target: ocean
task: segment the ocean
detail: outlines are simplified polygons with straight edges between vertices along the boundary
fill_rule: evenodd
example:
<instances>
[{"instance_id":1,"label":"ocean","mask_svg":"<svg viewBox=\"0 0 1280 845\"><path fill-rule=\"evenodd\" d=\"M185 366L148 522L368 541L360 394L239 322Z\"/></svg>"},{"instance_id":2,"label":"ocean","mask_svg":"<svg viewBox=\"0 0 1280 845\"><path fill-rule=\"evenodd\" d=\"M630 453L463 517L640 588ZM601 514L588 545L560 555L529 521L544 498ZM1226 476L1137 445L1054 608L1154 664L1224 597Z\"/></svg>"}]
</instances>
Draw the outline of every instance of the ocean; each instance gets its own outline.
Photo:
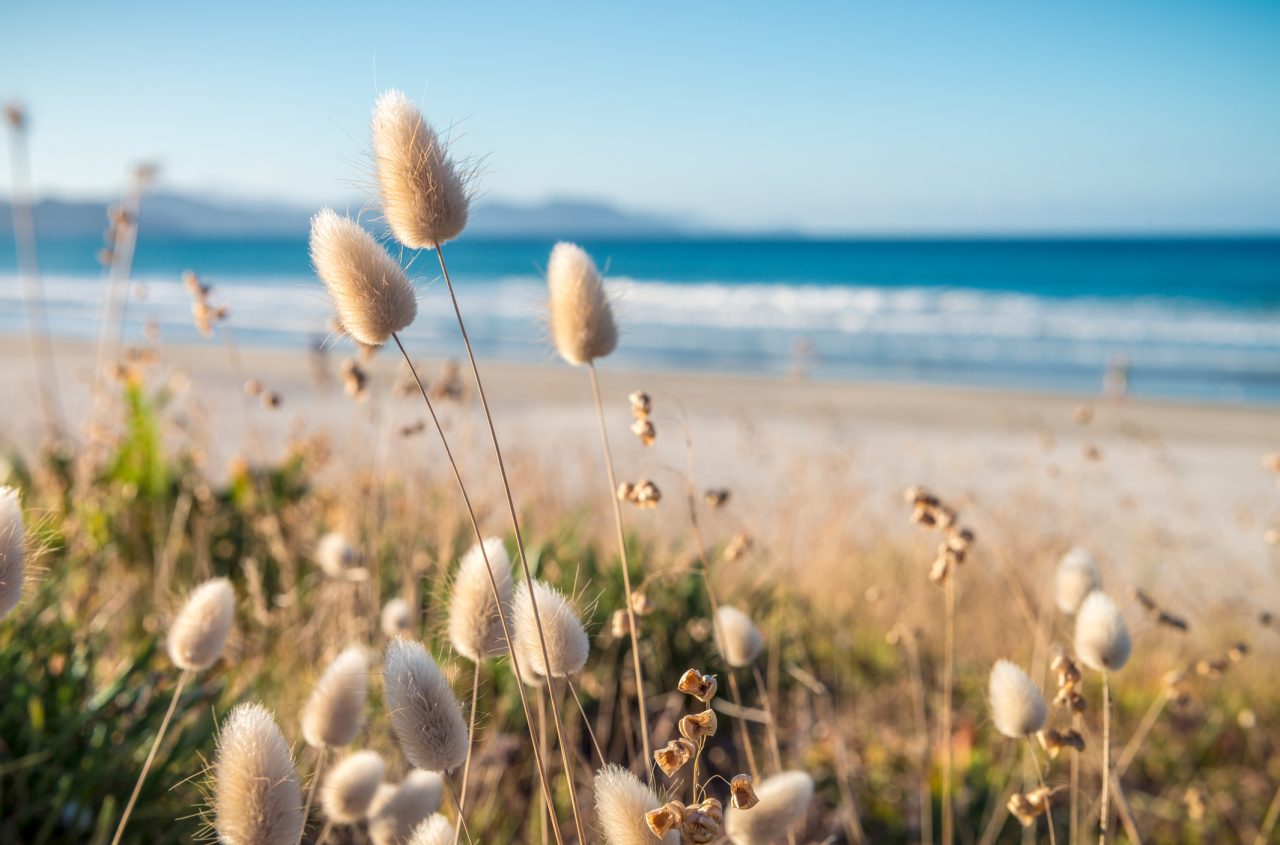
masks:
<instances>
[{"instance_id":1,"label":"ocean","mask_svg":"<svg viewBox=\"0 0 1280 845\"><path fill-rule=\"evenodd\" d=\"M800 373L815 379L913 382L1097 394L1108 370L1124 372L1132 395L1233 403L1280 404L1280 238L1112 239L723 239L583 240L606 272L623 334L611 364L628 367L777 374ZM127 310L129 336L141 337L145 320L154 319L169 342L199 342L179 274L190 268L215 287L211 301L230 307L232 324L241 342L288 346L342 342L327 336L327 300L310 271L305 239L147 239L144 228L135 263L135 283ZM462 239L444 251L480 356L522 362L551 360L543 314L545 287L541 277L552 241ZM106 285L96 259L98 241L42 241L40 260L51 325L59 336L96 337ZM412 350L431 356L458 355L458 335L433 253L421 253L409 270L421 289L420 318L405 335ZM25 325L12 241L0 241L0 333L19 333Z\"/></svg>"}]
</instances>

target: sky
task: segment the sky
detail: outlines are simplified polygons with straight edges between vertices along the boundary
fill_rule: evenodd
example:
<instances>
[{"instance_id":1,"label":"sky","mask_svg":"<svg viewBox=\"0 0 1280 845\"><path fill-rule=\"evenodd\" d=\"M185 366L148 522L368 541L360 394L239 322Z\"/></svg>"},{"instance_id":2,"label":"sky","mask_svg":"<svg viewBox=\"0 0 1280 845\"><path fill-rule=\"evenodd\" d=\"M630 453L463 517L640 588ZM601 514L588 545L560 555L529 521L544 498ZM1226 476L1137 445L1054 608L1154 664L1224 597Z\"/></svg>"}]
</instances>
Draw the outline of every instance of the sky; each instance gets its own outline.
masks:
<instances>
[{"instance_id":1,"label":"sky","mask_svg":"<svg viewBox=\"0 0 1280 845\"><path fill-rule=\"evenodd\" d=\"M785 228L816 233L1280 231L1280 2L954 3L613 3L245 2L191 3L7 0L0 4L0 99L22 101L30 112L33 172L40 194L99 198L117 193L131 161L158 160L166 189L312 205L343 200L368 189L368 118L378 91L401 87L440 127L449 127L457 154L484 158L483 191L494 199L591 198L740 230Z\"/></svg>"}]
</instances>

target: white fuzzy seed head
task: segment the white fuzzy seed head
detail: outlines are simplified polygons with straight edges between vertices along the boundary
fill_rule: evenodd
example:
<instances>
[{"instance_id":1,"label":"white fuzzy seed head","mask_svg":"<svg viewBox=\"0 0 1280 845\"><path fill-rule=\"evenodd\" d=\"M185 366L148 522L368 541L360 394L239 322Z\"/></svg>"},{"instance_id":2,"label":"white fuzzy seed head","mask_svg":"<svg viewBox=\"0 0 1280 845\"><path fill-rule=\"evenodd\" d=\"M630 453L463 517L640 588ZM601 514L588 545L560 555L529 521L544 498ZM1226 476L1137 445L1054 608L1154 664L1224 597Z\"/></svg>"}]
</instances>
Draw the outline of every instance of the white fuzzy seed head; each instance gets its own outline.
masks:
<instances>
[{"instance_id":1,"label":"white fuzzy seed head","mask_svg":"<svg viewBox=\"0 0 1280 845\"><path fill-rule=\"evenodd\" d=\"M1030 678L1021 668L1009 661L1001 659L996 662L990 674L988 694L993 722L1000 733L1009 738L1022 738L1038 731L1043 727L1049 710L1041 692Z\"/></svg>"},{"instance_id":2,"label":"white fuzzy seed head","mask_svg":"<svg viewBox=\"0 0 1280 845\"><path fill-rule=\"evenodd\" d=\"M663 807L663 800L642 783L634 774L619 766L610 764L599 770L594 777L594 792L597 817L606 845L654 845L659 841L668 845L677 845L680 841L678 832L672 829L661 841L652 833L645 820L645 813Z\"/></svg>"},{"instance_id":3,"label":"white fuzzy seed head","mask_svg":"<svg viewBox=\"0 0 1280 845\"><path fill-rule=\"evenodd\" d=\"M388 646L384 663L384 676L387 707L394 731L407 758L417 768L432 772L449 772L463 762L467 748L467 727L459 704L444 674L421 643L401 638L393 641Z\"/></svg>"},{"instance_id":4,"label":"white fuzzy seed head","mask_svg":"<svg viewBox=\"0 0 1280 845\"><path fill-rule=\"evenodd\" d=\"M1063 613L1074 615L1088 594L1102 587L1101 575L1095 560L1088 550L1077 546L1067 553L1060 562L1055 575L1055 600L1058 607Z\"/></svg>"},{"instance_id":5,"label":"white fuzzy seed head","mask_svg":"<svg viewBox=\"0 0 1280 845\"><path fill-rule=\"evenodd\" d=\"M454 826L446 817L440 814L433 814L415 828L410 838L408 845L451 845L454 841Z\"/></svg>"},{"instance_id":6,"label":"white fuzzy seed head","mask_svg":"<svg viewBox=\"0 0 1280 845\"><path fill-rule=\"evenodd\" d=\"M549 311L552 339L559 354L571 365L586 364L610 354L616 347L617 331L608 298L596 266L588 254L575 244L560 242L553 248L548 265Z\"/></svg>"},{"instance_id":7,"label":"white fuzzy seed head","mask_svg":"<svg viewBox=\"0 0 1280 845\"><path fill-rule=\"evenodd\" d=\"M436 812L440 805L444 787L441 775L414 769L397 785L382 784L377 791L369 811L369 834L376 845L407 845L416 827Z\"/></svg>"},{"instance_id":8,"label":"white fuzzy seed head","mask_svg":"<svg viewBox=\"0 0 1280 845\"><path fill-rule=\"evenodd\" d=\"M773 845L784 840L787 833L806 813L814 793L814 782L808 774L800 771L786 771L765 779L755 787L758 803L749 809L743 810L730 806L726 814L726 829L734 845Z\"/></svg>"},{"instance_id":9,"label":"white fuzzy seed head","mask_svg":"<svg viewBox=\"0 0 1280 845\"><path fill-rule=\"evenodd\" d=\"M559 591L544 582L535 581L532 600L528 587L523 585L517 590L513 610L514 638L520 662L533 672L541 676L564 677L575 675L584 667L589 653L589 639L573 607ZM543 655L537 625L537 619L541 619L549 666ZM536 600L537 615L533 612Z\"/></svg>"},{"instance_id":10,"label":"white fuzzy seed head","mask_svg":"<svg viewBox=\"0 0 1280 845\"><path fill-rule=\"evenodd\" d=\"M345 746L354 740L362 725L368 688L368 658L361 647L349 647L330 663L316 685L303 710L302 729L305 741L313 748Z\"/></svg>"},{"instance_id":11,"label":"white fuzzy seed head","mask_svg":"<svg viewBox=\"0 0 1280 845\"><path fill-rule=\"evenodd\" d=\"M1126 663L1131 653L1131 641L1124 621L1114 601L1101 591L1093 591L1083 600L1076 617L1075 646L1077 657L1088 667L1100 672L1120 670Z\"/></svg>"},{"instance_id":12,"label":"white fuzzy seed head","mask_svg":"<svg viewBox=\"0 0 1280 845\"><path fill-rule=\"evenodd\" d=\"M455 650L474 663L507 652L499 614L509 610L513 590L508 553L499 538L485 539L483 546L474 546L463 556L455 578L449 606L448 631ZM495 603L493 587L496 582L499 600ZM491 584L489 570L494 577Z\"/></svg>"},{"instance_id":13,"label":"white fuzzy seed head","mask_svg":"<svg viewBox=\"0 0 1280 845\"><path fill-rule=\"evenodd\" d=\"M0 486L0 619L4 618L17 604L23 593L25 563L25 530L18 491L12 487Z\"/></svg>"},{"instance_id":14,"label":"white fuzzy seed head","mask_svg":"<svg viewBox=\"0 0 1280 845\"><path fill-rule=\"evenodd\" d=\"M381 611L381 628L385 636L389 639L394 639L401 636L408 637L412 636L416 623L416 614L407 600L398 597L388 600Z\"/></svg>"},{"instance_id":15,"label":"white fuzzy seed head","mask_svg":"<svg viewBox=\"0 0 1280 845\"><path fill-rule=\"evenodd\" d=\"M302 794L290 750L269 712L259 704L242 704L233 709L222 727L214 767L214 826L223 845L295 845L303 826Z\"/></svg>"},{"instance_id":16,"label":"white fuzzy seed head","mask_svg":"<svg viewBox=\"0 0 1280 845\"><path fill-rule=\"evenodd\" d=\"M354 580L361 571L358 553L341 532L331 531L322 536L317 543L315 554L315 561L325 573L331 577L347 580Z\"/></svg>"},{"instance_id":17,"label":"white fuzzy seed head","mask_svg":"<svg viewBox=\"0 0 1280 845\"><path fill-rule=\"evenodd\" d=\"M414 291L401 267L372 236L356 222L338 215L330 209L323 209L311 220L310 253L315 271L328 290L343 329L358 341L371 346L381 346L393 335L412 323L418 313Z\"/></svg>"},{"instance_id":18,"label":"white fuzzy seed head","mask_svg":"<svg viewBox=\"0 0 1280 845\"><path fill-rule=\"evenodd\" d=\"M174 664L184 670L198 671L211 667L222 654L234 620L235 594L231 583L225 578L216 578L202 584L192 591L186 603L170 626L167 640L168 652Z\"/></svg>"},{"instance_id":19,"label":"white fuzzy seed head","mask_svg":"<svg viewBox=\"0 0 1280 845\"><path fill-rule=\"evenodd\" d=\"M327 818L337 824L350 824L364 818L382 781L385 770L384 761L376 751L364 750L349 755L337 763L329 772L319 790L319 800Z\"/></svg>"},{"instance_id":20,"label":"white fuzzy seed head","mask_svg":"<svg viewBox=\"0 0 1280 845\"><path fill-rule=\"evenodd\" d=\"M381 95L375 106L372 123L373 150L383 211L391 231L402 244L413 249L432 249L458 236L468 221L469 197L466 180L448 153L436 132L426 123L419 108L400 92L393 90Z\"/></svg>"},{"instance_id":21,"label":"white fuzzy seed head","mask_svg":"<svg viewBox=\"0 0 1280 845\"><path fill-rule=\"evenodd\" d=\"M747 667L757 659L763 649L764 643L762 634L746 614L732 606L722 605L715 615L714 631L720 651L730 666L737 668Z\"/></svg>"}]
</instances>

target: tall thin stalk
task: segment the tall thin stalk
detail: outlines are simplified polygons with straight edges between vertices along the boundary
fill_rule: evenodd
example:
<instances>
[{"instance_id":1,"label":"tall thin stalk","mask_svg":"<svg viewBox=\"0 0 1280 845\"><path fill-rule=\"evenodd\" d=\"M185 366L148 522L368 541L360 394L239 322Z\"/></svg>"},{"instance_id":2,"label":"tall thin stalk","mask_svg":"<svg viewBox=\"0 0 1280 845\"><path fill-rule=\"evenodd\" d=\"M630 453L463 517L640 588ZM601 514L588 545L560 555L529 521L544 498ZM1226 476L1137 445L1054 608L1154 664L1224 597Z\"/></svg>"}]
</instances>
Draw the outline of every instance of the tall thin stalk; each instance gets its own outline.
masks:
<instances>
[{"instance_id":1,"label":"tall thin stalk","mask_svg":"<svg viewBox=\"0 0 1280 845\"><path fill-rule=\"evenodd\" d=\"M457 483L477 542L485 561L494 600L501 606L501 597L484 545L484 539L469 495L434 407L417 372L398 335L393 332L392 337L405 360L423 398ZM541 748L535 741L533 748L542 793L547 805L553 834L559 845L564 845L556 817ZM521 677L519 661L505 614L499 613L498 617L514 673L517 678ZM517 687L527 725L533 740L533 722L523 681ZM551 665L548 658L545 665Z\"/></svg>"},{"instance_id":2,"label":"tall thin stalk","mask_svg":"<svg viewBox=\"0 0 1280 845\"><path fill-rule=\"evenodd\" d=\"M480 673L480 662L476 661L474 665L471 694L468 734L468 747L463 769L460 803L459 819L455 825L454 840L454 845L458 845L461 830L463 813L467 802L470 771L475 743L475 733ZM499 607L499 613L503 612Z\"/></svg>"},{"instance_id":3,"label":"tall thin stalk","mask_svg":"<svg viewBox=\"0 0 1280 845\"><path fill-rule=\"evenodd\" d=\"M955 601L955 571L947 575L944 584L945 599L943 705L941 719L941 732L944 754L944 765L942 789L942 808L941 831L943 845L954 845L954 812L952 796L953 788L953 725L953 696L955 657L955 635L954 631Z\"/></svg>"},{"instance_id":4,"label":"tall thin stalk","mask_svg":"<svg viewBox=\"0 0 1280 845\"><path fill-rule=\"evenodd\" d=\"M11 213L19 271L22 280L29 352L48 435L54 440L64 433L56 364L47 321L39 267L34 204L30 186L30 163L27 145L26 118L20 106L12 105L5 110L10 129Z\"/></svg>"},{"instance_id":5,"label":"tall thin stalk","mask_svg":"<svg viewBox=\"0 0 1280 845\"><path fill-rule=\"evenodd\" d=\"M1109 682L1109 672L1103 671L1103 761L1099 840L1100 845L1106 845L1109 824L1111 763L1110 750L1111 700Z\"/></svg>"},{"instance_id":6,"label":"tall thin stalk","mask_svg":"<svg viewBox=\"0 0 1280 845\"><path fill-rule=\"evenodd\" d=\"M1040 763L1030 736L1025 737L1028 758L1035 771L1038 786L1045 789L1045 783ZM1046 797L1045 810L1046 820L1048 829L1050 845L1056 845L1056 835L1053 820L1050 800Z\"/></svg>"},{"instance_id":7,"label":"tall thin stalk","mask_svg":"<svg viewBox=\"0 0 1280 845\"><path fill-rule=\"evenodd\" d=\"M540 613L538 609L531 569L528 560L510 483L493 419L476 360L454 288L443 257L441 245L436 243L435 252L448 290L467 354L495 453L519 555L522 571L528 591L544 665L548 667L552 665L548 651ZM564 745L564 724L556 697L549 695L551 714L556 733L569 790L569 797L579 840L582 844L587 841L580 812L567 749Z\"/></svg>"},{"instance_id":8,"label":"tall thin stalk","mask_svg":"<svg viewBox=\"0 0 1280 845\"><path fill-rule=\"evenodd\" d=\"M169 704L132 793L127 803L110 845L119 845L130 816L135 806L143 785L176 710L180 696L191 676L190 670L184 670L180 675Z\"/></svg>"},{"instance_id":9,"label":"tall thin stalk","mask_svg":"<svg viewBox=\"0 0 1280 845\"><path fill-rule=\"evenodd\" d=\"M631 643L632 660L636 686L636 694L645 770L650 787L654 786L653 760L644 689L644 680L639 649L637 623L632 600L633 596L629 570L629 564L620 503L616 493L618 485L610 447L597 370L593 361L587 364L597 413L608 483L608 497L612 504L625 594L625 604Z\"/></svg>"},{"instance_id":10,"label":"tall thin stalk","mask_svg":"<svg viewBox=\"0 0 1280 845\"><path fill-rule=\"evenodd\" d=\"M1069 841L1070 845L1078 845L1078 839L1080 823L1079 812L1080 752L1072 751L1070 778L1070 814ZM1082 725L1080 714L1073 712L1072 723L1074 729L1079 733Z\"/></svg>"},{"instance_id":11,"label":"tall thin stalk","mask_svg":"<svg viewBox=\"0 0 1280 845\"><path fill-rule=\"evenodd\" d=\"M328 747L322 745L316 751L316 761L312 777L306 795L303 812L303 824L298 836L297 845L301 845L303 840L315 794L322 776Z\"/></svg>"}]
</instances>

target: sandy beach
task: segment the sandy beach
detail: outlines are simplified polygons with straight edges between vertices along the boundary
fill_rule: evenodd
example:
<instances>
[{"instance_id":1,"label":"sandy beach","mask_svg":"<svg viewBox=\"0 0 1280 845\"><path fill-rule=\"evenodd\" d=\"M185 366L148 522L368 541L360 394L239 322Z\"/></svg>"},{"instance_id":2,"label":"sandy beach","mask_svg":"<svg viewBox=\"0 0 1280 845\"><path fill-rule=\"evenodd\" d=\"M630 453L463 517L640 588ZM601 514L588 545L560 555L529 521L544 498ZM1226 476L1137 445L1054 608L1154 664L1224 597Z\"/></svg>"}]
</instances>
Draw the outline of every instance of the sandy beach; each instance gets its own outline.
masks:
<instances>
[{"instance_id":1,"label":"sandy beach","mask_svg":"<svg viewBox=\"0 0 1280 845\"><path fill-rule=\"evenodd\" d=\"M834 383L693 373L616 371L601 367L608 418L623 478L649 477L672 492L679 492L678 469L685 467L684 424L693 438L699 484L735 490L747 521L791 546L783 534L800 526L776 526L768 514L819 486L826 501L849 511L810 513L811 519L845 519L871 533L901 519L900 491L916 483L968 498L998 530L1002 513L1040 521L1035 528L1058 544L1086 544L1141 583L1158 583L1170 592L1190 590L1183 576L1210 568L1233 575L1212 585L1214 592L1236 593L1244 584L1275 585L1275 558L1263 538L1280 508L1280 495L1260 458L1280 447L1280 413L1272 409L1146 401L1109 402L1074 396L958 388L858 383ZM369 363L369 395L358 403L344 394L336 371L347 350L340 345L320 360L305 350L250 348L237 350L243 372L237 373L221 341L159 349L159 363L146 368L149 384L174 387L169 419L196 419L210 438L209 472L218 474L253 441L267 455L276 454L291 436L325 431L333 438L339 466L364 452L350 447L354 438L377 438L392 469L440 464L435 437L397 434L425 419L419 396L395 397L391 388L406 372L386 350ZM599 483L596 425L586 374L550 360L540 365L482 363L499 432L510 452L564 502ZM38 443L42 429L24 341L10 336L1 340L0 393L9 398L3 446L23 448ZM93 344L59 340L57 353L64 413L74 420L87 413ZM468 397L461 403L441 402L446 424L457 430L467 472L486 473L485 443L477 437L479 404ZM647 450L629 432L628 392L640 389L652 394L659 442ZM283 400L275 411L243 396L245 378L255 378ZM429 382L438 377L442 361L422 360L418 368Z\"/></svg>"}]
</instances>

